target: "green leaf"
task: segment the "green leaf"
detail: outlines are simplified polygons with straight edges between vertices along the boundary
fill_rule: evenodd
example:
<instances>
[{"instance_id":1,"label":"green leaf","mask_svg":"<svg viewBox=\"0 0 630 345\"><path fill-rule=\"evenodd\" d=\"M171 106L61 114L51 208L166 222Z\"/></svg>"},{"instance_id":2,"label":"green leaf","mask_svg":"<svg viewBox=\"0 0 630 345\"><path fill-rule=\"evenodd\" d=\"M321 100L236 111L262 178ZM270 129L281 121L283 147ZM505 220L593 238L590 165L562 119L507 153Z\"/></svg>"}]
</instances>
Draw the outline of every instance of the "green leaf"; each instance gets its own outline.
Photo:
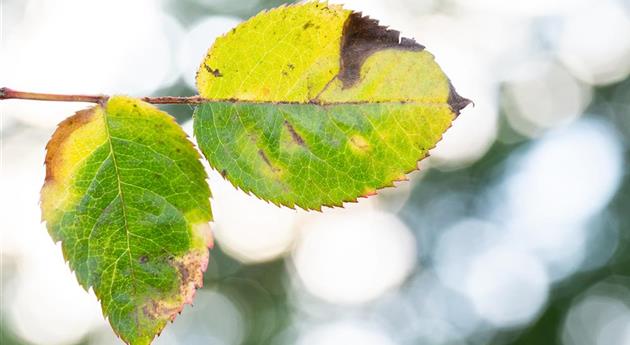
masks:
<instances>
[{"instance_id":1,"label":"green leaf","mask_svg":"<svg viewBox=\"0 0 630 345\"><path fill-rule=\"evenodd\" d=\"M202 275L208 263L208 247L212 242L208 222L212 219L209 201L210 193L198 154L182 130L169 115L148 104L127 97L115 96L106 103L80 112L61 123L47 146L46 167L46 181L42 189L41 202L43 216L53 240L61 241L64 255L82 285L87 289L91 287L101 302L103 312L118 335L129 344L148 344L182 309L184 304L191 302L195 289L202 285Z\"/></svg>"},{"instance_id":2,"label":"green leaf","mask_svg":"<svg viewBox=\"0 0 630 345\"><path fill-rule=\"evenodd\" d=\"M261 14L247 21L216 41L198 71L197 84L201 97L215 101L200 105L195 112L195 135L200 147L212 166L238 187L276 204L318 210L323 206L340 206L361 196L367 196L406 177L437 143L459 113L470 101L459 96L430 53L413 40L399 37L398 32L379 26L378 22L338 6L313 2L304 4L282 7Z\"/></svg>"}]
</instances>

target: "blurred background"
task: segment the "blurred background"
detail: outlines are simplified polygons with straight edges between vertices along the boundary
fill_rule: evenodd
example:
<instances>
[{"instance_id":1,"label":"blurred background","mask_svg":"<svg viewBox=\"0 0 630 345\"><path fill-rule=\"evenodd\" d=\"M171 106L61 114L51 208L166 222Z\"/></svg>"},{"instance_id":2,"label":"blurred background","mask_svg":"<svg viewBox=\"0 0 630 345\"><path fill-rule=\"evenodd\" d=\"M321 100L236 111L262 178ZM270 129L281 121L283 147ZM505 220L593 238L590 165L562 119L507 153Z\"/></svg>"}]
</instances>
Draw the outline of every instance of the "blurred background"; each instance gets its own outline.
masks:
<instances>
[{"instance_id":1,"label":"blurred background","mask_svg":"<svg viewBox=\"0 0 630 345\"><path fill-rule=\"evenodd\" d=\"M203 290L199 290L194 303L157 339L156 344L296 344L300 345L515 344L630 344L630 0L347 0L346 7L364 12L426 45L461 93L477 105L466 109L410 181L345 209L327 209L321 214L277 208L236 191L215 172L210 172L216 241ZM194 73L214 38L263 9L284 3L276 0L1 0L0 85L22 90L63 93L124 93L132 95L194 95ZM38 195L44 176L44 147L59 121L87 105L4 100L1 104L0 258L2 262L0 344L118 344L92 292L83 291L63 260L59 245L53 244L39 218ZM190 133L191 106L165 106Z\"/></svg>"}]
</instances>

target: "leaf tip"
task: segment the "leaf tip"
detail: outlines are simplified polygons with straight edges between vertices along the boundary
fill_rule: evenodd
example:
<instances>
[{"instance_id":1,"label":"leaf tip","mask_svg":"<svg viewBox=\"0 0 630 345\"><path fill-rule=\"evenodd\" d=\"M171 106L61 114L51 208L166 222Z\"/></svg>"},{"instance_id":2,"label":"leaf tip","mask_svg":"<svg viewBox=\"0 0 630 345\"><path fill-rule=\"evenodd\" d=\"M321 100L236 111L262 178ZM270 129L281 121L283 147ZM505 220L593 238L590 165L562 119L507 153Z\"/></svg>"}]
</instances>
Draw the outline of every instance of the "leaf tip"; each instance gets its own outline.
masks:
<instances>
[{"instance_id":1,"label":"leaf tip","mask_svg":"<svg viewBox=\"0 0 630 345\"><path fill-rule=\"evenodd\" d=\"M453 85L449 79L449 96L447 102L457 117L462 110L472 103L474 104L472 101L459 95L456 91Z\"/></svg>"}]
</instances>

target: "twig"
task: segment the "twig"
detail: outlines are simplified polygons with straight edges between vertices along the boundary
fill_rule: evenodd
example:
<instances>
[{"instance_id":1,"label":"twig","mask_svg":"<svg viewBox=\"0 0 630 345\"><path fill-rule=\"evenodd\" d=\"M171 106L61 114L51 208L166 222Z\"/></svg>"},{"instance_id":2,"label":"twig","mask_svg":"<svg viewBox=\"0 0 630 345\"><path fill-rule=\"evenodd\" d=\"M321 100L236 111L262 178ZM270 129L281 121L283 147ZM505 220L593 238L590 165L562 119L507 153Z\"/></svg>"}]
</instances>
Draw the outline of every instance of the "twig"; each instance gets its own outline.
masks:
<instances>
[{"instance_id":1,"label":"twig","mask_svg":"<svg viewBox=\"0 0 630 345\"><path fill-rule=\"evenodd\" d=\"M44 101L77 102L97 103L102 104L106 102L109 98L109 96L103 95L71 95L57 94L39 93L19 91L4 87L0 89L0 100L13 99L18 99ZM167 96L161 97L142 97L140 99L148 103L155 104L199 104L211 101L198 96L183 97Z\"/></svg>"}]
</instances>

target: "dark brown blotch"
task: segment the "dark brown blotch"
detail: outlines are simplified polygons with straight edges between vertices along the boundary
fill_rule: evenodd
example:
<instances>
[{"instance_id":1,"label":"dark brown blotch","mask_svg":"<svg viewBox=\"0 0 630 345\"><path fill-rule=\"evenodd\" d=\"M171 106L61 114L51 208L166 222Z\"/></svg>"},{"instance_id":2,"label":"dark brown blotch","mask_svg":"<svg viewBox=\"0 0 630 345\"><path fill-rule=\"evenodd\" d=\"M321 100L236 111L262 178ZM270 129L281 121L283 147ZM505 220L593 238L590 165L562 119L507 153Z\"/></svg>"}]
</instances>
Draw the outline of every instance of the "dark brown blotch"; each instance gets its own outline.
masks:
<instances>
[{"instance_id":1,"label":"dark brown blotch","mask_svg":"<svg viewBox=\"0 0 630 345\"><path fill-rule=\"evenodd\" d=\"M279 171L281 170L277 168L273 166L273 165L269 159L264 151L259 149L258 152L259 155L265 164L275 173L281 172Z\"/></svg>"},{"instance_id":2,"label":"dark brown blotch","mask_svg":"<svg viewBox=\"0 0 630 345\"><path fill-rule=\"evenodd\" d=\"M181 281L184 283L189 281L191 268L196 270L196 267L188 267L187 263L178 261L174 261L174 265L179 272L180 273Z\"/></svg>"},{"instance_id":3,"label":"dark brown blotch","mask_svg":"<svg viewBox=\"0 0 630 345\"><path fill-rule=\"evenodd\" d=\"M360 71L361 67L367 58L376 52L386 49L394 49L410 51L421 51L425 48L412 39L404 38L400 39L400 32L379 25L378 21L362 15L360 12L353 12L349 17L344 25L341 46L341 52L340 69L338 78L343 84L344 90L353 86L360 80Z\"/></svg>"},{"instance_id":4,"label":"dark brown blotch","mask_svg":"<svg viewBox=\"0 0 630 345\"><path fill-rule=\"evenodd\" d=\"M305 144L304 140L301 135L299 135L295 129L292 124L285 120L284 123L285 126L289 132L293 140L296 144L301 146L305 146Z\"/></svg>"},{"instance_id":5,"label":"dark brown blotch","mask_svg":"<svg viewBox=\"0 0 630 345\"><path fill-rule=\"evenodd\" d=\"M223 77L223 76L219 69L214 69L212 68L208 65L204 63L204 65L203 65L207 72L211 73L214 77Z\"/></svg>"},{"instance_id":6,"label":"dark brown blotch","mask_svg":"<svg viewBox=\"0 0 630 345\"><path fill-rule=\"evenodd\" d=\"M258 152L259 155L266 165L267 165L271 168L273 168L273 167L265 152L259 149Z\"/></svg>"}]
</instances>

